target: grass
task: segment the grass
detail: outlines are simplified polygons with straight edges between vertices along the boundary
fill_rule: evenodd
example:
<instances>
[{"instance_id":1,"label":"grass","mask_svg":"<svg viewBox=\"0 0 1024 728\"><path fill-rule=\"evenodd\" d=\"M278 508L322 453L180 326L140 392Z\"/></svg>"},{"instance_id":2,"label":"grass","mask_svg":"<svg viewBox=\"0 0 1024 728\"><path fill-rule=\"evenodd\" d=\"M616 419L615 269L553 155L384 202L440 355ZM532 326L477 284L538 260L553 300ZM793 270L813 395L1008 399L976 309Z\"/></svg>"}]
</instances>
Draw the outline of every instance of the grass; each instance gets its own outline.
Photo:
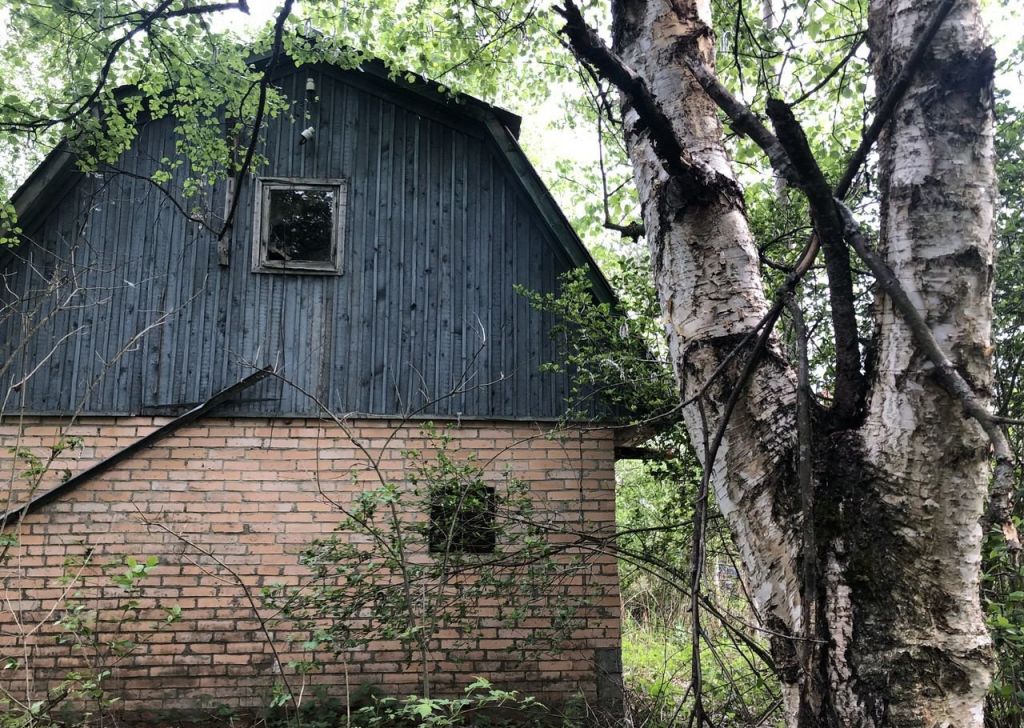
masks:
<instances>
[{"instance_id":1,"label":"grass","mask_svg":"<svg viewBox=\"0 0 1024 728\"><path fill-rule=\"evenodd\" d=\"M624 626L622 645L623 673L627 699L636 728L666 728L685 725L692 708L692 696L689 691L692 653L689 628L685 625L669 628L646 626L627 620ZM704 705L715 724L734 727L781 726L782 722L777 710L779 690L777 683L767 667L761 664L749 648L737 646L724 635L710 634L711 641L702 643L701 656Z\"/></svg>"}]
</instances>

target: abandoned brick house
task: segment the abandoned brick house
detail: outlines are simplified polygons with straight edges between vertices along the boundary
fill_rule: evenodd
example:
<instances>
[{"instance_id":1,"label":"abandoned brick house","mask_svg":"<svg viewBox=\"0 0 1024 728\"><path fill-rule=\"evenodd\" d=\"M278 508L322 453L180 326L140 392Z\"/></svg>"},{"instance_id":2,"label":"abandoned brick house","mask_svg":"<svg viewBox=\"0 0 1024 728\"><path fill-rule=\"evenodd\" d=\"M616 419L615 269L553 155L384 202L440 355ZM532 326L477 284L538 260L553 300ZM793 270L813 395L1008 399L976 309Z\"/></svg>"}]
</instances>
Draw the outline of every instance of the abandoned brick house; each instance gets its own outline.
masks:
<instances>
[{"instance_id":1,"label":"abandoned brick house","mask_svg":"<svg viewBox=\"0 0 1024 728\"><path fill-rule=\"evenodd\" d=\"M108 669L102 683L126 710L260 705L281 680L322 682L337 690L373 682L398 695L417 692L426 674L436 694L457 692L476 675L554 702L581 690L589 699L605 700L615 689L620 626L616 566L611 556L581 546L614 529L614 434L598 427L554 431L571 390L567 375L540 370L558 356L551 315L534 310L512 286L554 292L561 272L588 266L596 298L609 301L609 287L517 145L518 117L470 98L451 99L427 84L393 80L372 63L360 70L286 65L274 82L298 109L268 123L262 150L268 163L241 183L232 231L221 244L210 221L230 206L227 183L203 192L207 222L188 219L173 192L183 172L162 191L148 181L161 159L174 154L173 120L143 123L133 147L112 168L81 174L72 148L59 146L15 195L24 239L0 254L0 452L7 495L0 574L1 699L32 702L60 692L59 681ZM309 586L310 565L299 554L318 536L372 550L373 544L336 527L371 494L396 489L397 520L411 529L397 550L421 571L436 560L434 507L408 499L440 446L427 421L448 437L451 458L484 487L471 525L447 549L467 552L452 583L481 584L490 553L511 547L522 524L501 531L496 500L517 483L534 513L545 513L550 555L559 565L544 592L533 581L512 620L518 577L505 581L502 594L467 596L458 629L437 618L412 660L400 636L379 629L370 640L317 656L323 667L306 677L288 665L308 654L261 590L275 584ZM556 622L564 627L552 644L540 639ZM424 600L420 619L438 617Z\"/></svg>"}]
</instances>

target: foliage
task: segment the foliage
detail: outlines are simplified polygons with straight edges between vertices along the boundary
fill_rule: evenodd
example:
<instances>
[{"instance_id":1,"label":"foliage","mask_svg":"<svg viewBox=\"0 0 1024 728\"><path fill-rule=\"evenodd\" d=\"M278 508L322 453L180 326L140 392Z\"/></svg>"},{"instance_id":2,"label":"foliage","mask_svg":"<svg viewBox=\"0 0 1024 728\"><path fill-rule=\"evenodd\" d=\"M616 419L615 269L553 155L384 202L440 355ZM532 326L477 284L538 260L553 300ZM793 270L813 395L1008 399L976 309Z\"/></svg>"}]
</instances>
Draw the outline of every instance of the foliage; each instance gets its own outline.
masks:
<instances>
[{"instance_id":1,"label":"foliage","mask_svg":"<svg viewBox=\"0 0 1024 728\"><path fill-rule=\"evenodd\" d=\"M995 383L997 412L1014 420L1024 418L1024 390L1021 386L1021 374L1024 361L1024 187L1024 113L1013 105L1007 95L1002 95L997 106L997 169L1001 202L997 219L997 271L994 301ZM1024 565L1020 553L1007 548L1000 534L989 534L984 551L983 602L997 657L997 667L986 708L986 725L992 728L1007 728L1024 724ZM1024 474L1018 470L1015 522L1018 528L1024 528ZM1012 427L1008 433L1018 459L1024 452L1021 427ZM1003 64L1019 64L1024 55L1023 42Z\"/></svg>"},{"instance_id":2,"label":"foliage","mask_svg":"<svg viewBox=\"0 0 1024 728\"><path fill-rule=\"evenodd\" d=\"M623 642L623 660L627 702L634 725L655 728L672 725L689 713L692 695L688 689L692 648L686 628L682 625L674 629L665 626L641 625L628 618L624 621ZM758 658L747 649L730 641L724 633L712 632L702 647L701 661L704 665L706 706L716 724L732 726L781 725L778 721L761 722L774 711L778 689L773 680L767 680L761 671L752 669Z\"/></svg>"},{"instance_id":3,"label":"foliage","mask_svg":"<svg viewBox=\"0 0 1024 728\"><path fill-rule=\"evenodd\" d=\"M481 605L495 608L498 622L513 629L534 615L547 620L547 628L531 630L509 650L535 649L557 651L559 643L579 625L579 610L586 606L583 597L562 596L557 604L550 603L551 583L567 578L581 565L577 558L560 552L547 538L549 515L537 510L524 482L506 475L502 483L491 486L476 454L452 452L452 437L427 425L425 431L432 439L431 450L404 450L406 488L378 471L377 487L359 486L353 503L333 503L344 515L333 536L312 542L300 557L311 577L303 587L271 587L263 592L269 606L280 611L280 619L309 636L302 646L310 654L309 662L292 664L298 670L316 669L323 654L336 656L373 640L396 640L406 651L406 661L421 670L424 696L430 695L429 678L440 645L439 634L448 634L444 658L459 660L457 646L474 638ZM467 525L463 519L467 513L475 520ZM477 533L467 540L467 528Z\"/></svg>"},{"instance_id":4,"label":"foliage","mask_svg":"<svg viewBox=\"0 0 1024 728\"><path fill-rule=\"evenodd\" d=\"M689 563L690 525L693 513L692 504L699 478L699 466L688 452L684 457L659 462L621 461L617 469L616 517L618 538L620 589L625 617L644 627L673 626L682 623L686 610L685 595L675 577L665 578L669 572L679 575L686 573Z\"/></svg>"},{"instance_id":5,"label":"foliage","mask_svg":"<svg viewBox=\"0 0 1024 728\"><path fill-rule=\"evenodd\" d=\"M484 678L478 676L464 690L462 696L449 698L431 698L415 695L398 698L387 696L381 688L371 683L365 683L348 693L340 695L331 692L323 686L316 686L295 711L281 706L272 707L264 714L246 723L246 717L231 709L221 710L218 717L229 725L248 724L265 728L451 728L458 726L509 727L554 726L553 716L544 705L517 692L500 689ZM578 728L582 724L561 722L562 728Z\"/></svg>"},{"instance_id":6,"label":"foliage","mask_svg":"<svg viewBox=\"0 0 1024 728\"><path fill-rule=\"evenodd\" d=\"M571 401L567 405L566 419L573 421L598 417L607 420L609 416L624 422L636 422L663 417L677 410L678 398L671 369L664 359L665 346L656 297L643 258L620 259L620 269L610 281L620 295L619 302L595 302L587 269L579 268L563 275L559 293L539 293L516 287L535 308L552 313L558 322L552 327L552 335L560 344L560 361L545 363L544 368L550 371L569 371L572 375Z\"/></svg>"},{"instance_id":7,"label":"foliage","mask_svg":"<svg viewBox=\"0 0 1024 728\"><path fill-rule=\"evenodd\" d=\"M0 690L0 728L41 728L70 724L85 726L104 722L117 706L120 696L117 690L107 687L116 676L118 667L149 640L155 632L140 633L135 627L141 620L141 596L144 586L159 562L153 555L142 561L128 555L102 564L93 564L90 551L81 556L66 559L60 584L64 592L48 616L59 629L56 643L65 646L77 665L64 672L59 681L45 689L34 686L24 695ZM33 666L32 633L42 625L24 621L27 615L19 610L17 623L22 626L0 655L0 663L5 671L31 671ZM180 620L181 611L177 605L165 608L166 618L156 631ZM16 537L6 534L0 566L12 557L10 549L18 546ZM19 609L8 601L7 609Z\"/></svg>"},{"instance_id":8,"label":"foliage","mask_svg":"<svg viewBox=\"0 0 1024 728\"><path fill-rule=\"evenodd\" d=\"M986 725L990 728L1008 728L1021 725L1024 720L1024 564L1019 553L1007 548L1004 538L994 537L988 538L985 549L985 570L983 580L983 602L998 661L986 708ZM1024 527L1024 521L1018 517L1014 521L1018 527Z\"/></svg>"},{"instance_id":9,"label":"foliage","mask_svg":"<svg viewBox=\"0 0 1024 728\"><path fill-rule=\"evenodd\" d=\"M459 726L543 726L545 707L530 697L524 697L515 691L507 691L496 688L487 680L479 677L466 687L462 697L435 699L419 696L409 696L403 700L387 699L380 700L355 712L353 724L370 728L452 728Z\"/></svg>"},{"instance_id":10,"label":"foliage","mask_svg":"<svg viewBox=\"0 0 1024 728\"><path fill-rule=\"evenodd\" d=\"M570 90L564 129L579 134L596 126L603 152L600 165L580 158L544 164L583 235L606 246L598 255L612 270L621 305L593 303L583 273L568 276L559 295L528 294L533 304L561 316L566 362L577 382L570 417L593 416L596 396L624 423L668 417L678 402L644 254L604 232L605 223L629 223L639 216L616 108L603 98L608 90L585 77L581 80L553 39L551 19L530 2L487 0L447 3L358 0L343 3L306 1L287 22L283 50L300 64L328 60L349 68L374 55L410 84L430 76L446 90L464 90L492 99L538 99L554 88ZM161 160L153 182L180 184L182 195L199 201L203 188L239 171L245 148L253 137L262 72L233 34L213 31L186 3L168 2L169 15L147 19L146 11L111 0L44 2L15 0L7 4L10 31L1 41L5 73L0 74L0 143L13 157L52 146L61 134L71 139L84 169L114 168L143 120L173 115L178 125L175 153ZM270 593L286 617L310 631L309 651L338 653L374 637L397 639L424 660L439 629L471 629L470 615L454 605L499 594L511 576L496 576L482 566L500 563L520 580L549 578L560 565L545 543L521 484L508 478L499 498L498 553L481 555L445 548L443 558L430 557L430 523L410 521L397 513L430 513L439 496L456 510L481 500L483 477L479 464L450 453L442 437L436 460L417 452L406 453L416 478L410 495L385 478L348 509L341 528L364 536L371 549L336 538L314 542L303 556L316 580L310 588ZM816 158L832 181L863 127L870 88L862 42L866 2L822 3L806 0L784 3L774 18L759 14L760 4L715 0L721 78L757 110L772 95L796 99ZM636 557L622 562L627 604L649 593L647 612L662 610L672 599L662 579L648 580L641 566L659 558L677 573L685 570L688 533L679 525L689 520L698 466L678 430L669 428L652 444L677 456L661 465L630 466L620 482L620 550ZM1003 104L999 137L1003 202L1000 217L1000 281L996 301L997 384L1000 414L1020 418L1024 412L1024 397L1018 384L1024 356L1024 258L1021 253L1024 128L1017 111ZM779 189L750 141L735 136L730 146L745 183L748 210L765 262L778 268L769 285L781 280L806 238L804 201ZM986 553L986 600L1001 663L992 704L1010 720L1021 682L1020 558L991 544ZM811 277L803 291L812 332L812 370L819 392L827 391L833 354L817 323L827 321L822 277ZM303 120L270 86L264 112ZM17 236L17 224L9 205L0 211L0 229ZM266 26L251 47L263 54L270 49L273 28ZM411 596L410 587L441 582L425 601ZM529 604L508 609L511 624L528 612ZM603 5L591 3L587 11L606 25ZM89 620L70 613L71 629L87 629ZM107 56L111 40L128 37L116 55ZM26 478L47 465L39 459L26 465ZM555 631L573 624L569 608ZM3 193L9 193L14 175L5 173ZM861 189L871 185L870 171L861 178ZM523 545L506 550L513 534Z\"/></svg>"}]
</instances>

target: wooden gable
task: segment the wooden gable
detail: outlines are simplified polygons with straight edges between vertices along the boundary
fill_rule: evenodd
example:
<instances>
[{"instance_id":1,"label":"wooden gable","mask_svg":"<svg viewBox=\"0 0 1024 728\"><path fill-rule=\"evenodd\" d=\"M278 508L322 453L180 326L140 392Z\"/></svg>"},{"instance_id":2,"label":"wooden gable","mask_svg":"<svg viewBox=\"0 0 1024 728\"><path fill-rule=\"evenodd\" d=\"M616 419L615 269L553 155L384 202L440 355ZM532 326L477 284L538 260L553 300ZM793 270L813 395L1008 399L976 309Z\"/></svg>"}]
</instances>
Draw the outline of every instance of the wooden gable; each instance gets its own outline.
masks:
<instances>
[{"instance_id":1,"label":"wooden gable","mask_svg":"<svg viewBox=\"0 0 1024 728\"><path fill-rule=\"evenodd\" d=\"M0 258L5 316L0 321L0 361L12 361L3 376L4 389L19 382L5 410L53 414L144 414L181 412L264 365L280 373L254 387L231 411L240 415L316 415L324 412L527 420L557 418L565 409L569 388L566 376L539 372L540 364L559 358L549 315L532 310L513 285L554 292L559 275L582 264L591 268L597 298L608 300L612 293L517 145L517 117L472 100L447 99L425 85L388 81L377 68L352 72L319 65L284 70L275 81L296 108L267 125L261 150L270 163L256 174L259 179L342 180L345 188L339 273L258 272L253 267L256 181L245 181L227 249L221 252L209 227L187 220L178 206L189 206L147 182L161 158L174 155L173 119L147 123L116 169L87 175L74 172L74 154L59 148L14 197L25 221L26 241ZM220 183L199 198L213 228L225 209L227 186ZM300 132L312 126L312 139L300 145ZM316 90L306 107L307 82Z\"/></svg>"}]
</instances>

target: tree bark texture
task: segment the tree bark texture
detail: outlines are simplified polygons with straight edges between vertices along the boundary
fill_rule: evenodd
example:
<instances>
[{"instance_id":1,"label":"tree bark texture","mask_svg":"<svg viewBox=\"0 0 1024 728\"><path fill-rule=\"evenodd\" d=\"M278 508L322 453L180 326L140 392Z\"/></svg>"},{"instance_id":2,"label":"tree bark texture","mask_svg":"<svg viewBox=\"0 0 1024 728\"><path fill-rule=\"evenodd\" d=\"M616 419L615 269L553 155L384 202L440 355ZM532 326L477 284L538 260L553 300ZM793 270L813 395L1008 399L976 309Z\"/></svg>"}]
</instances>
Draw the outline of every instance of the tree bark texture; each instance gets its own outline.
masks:
<instances>
[{"instance_id":1,"label":"tree bark texture","mask_svg":"<svg viewBox=\"0 0 1024 728\"><path fill-rule=\"evenodd\" d=\"M773 338L737 401L712 467L711 486L738 545L758 609L772 633L772 651L782 674L788 722L793 726L982 726L984 695L989 682L989 643L978 599L982 514L988 477L988 443L981 430L937 383L900 315L883 296L875 305L878 356L863 417L837 432L817 414L811 499L799 486L796 373ZM696 451L704 456L750 351L730 359L730 352L761 323L769 307L760 276L757 251L724 147L717 108L688 69L686 59L696 54L710 68L715 60L708 0L613 0L615 53L641 78L671 123L685 163L707 171L715 182L703 195L692 195L662 157L629 92L623 94L626 140L635 174L675 371L684 402L714 382L683 414ZM976 4L967 0L951 11L881 140L881 251L953 362L979 394L989 392L993 197L992 55L984 40ZM939 0L876 0L871 4L870 37L879 89L894 77Z\"/></svg>"},{"instance_id":2,"label":"tree bark texture","mask_svg":"<svg viewBox=\"0 0 1024 728\"><path fill-rule=\"evenodd\" d=\"M869 639L853 643L856 663L866 685L888 685L885 704L873 707L893 725L981 726L983 697L989 682L987 659L989 641L978 600L982 533L979 525L989 476L989 443L978 424L964 417L957 404L936 385L905 324L885 297L876 302L878 361L862 435L866 467L864 514L886 540L882 554L853 528L848 553L855 579L874 586L880 599L860 600L859 629ZM975 2L960 2L945 20L880 142L880 186L883 191L880 250L929 325L937 341L977 393L989 394L991 386L991 296L993 265L994 168L992 78L994 57L986 42ZM869 36L877 85L882 88L895 76L938 1L892 0L871 4Z\"/></svg>"}]
</instances>

